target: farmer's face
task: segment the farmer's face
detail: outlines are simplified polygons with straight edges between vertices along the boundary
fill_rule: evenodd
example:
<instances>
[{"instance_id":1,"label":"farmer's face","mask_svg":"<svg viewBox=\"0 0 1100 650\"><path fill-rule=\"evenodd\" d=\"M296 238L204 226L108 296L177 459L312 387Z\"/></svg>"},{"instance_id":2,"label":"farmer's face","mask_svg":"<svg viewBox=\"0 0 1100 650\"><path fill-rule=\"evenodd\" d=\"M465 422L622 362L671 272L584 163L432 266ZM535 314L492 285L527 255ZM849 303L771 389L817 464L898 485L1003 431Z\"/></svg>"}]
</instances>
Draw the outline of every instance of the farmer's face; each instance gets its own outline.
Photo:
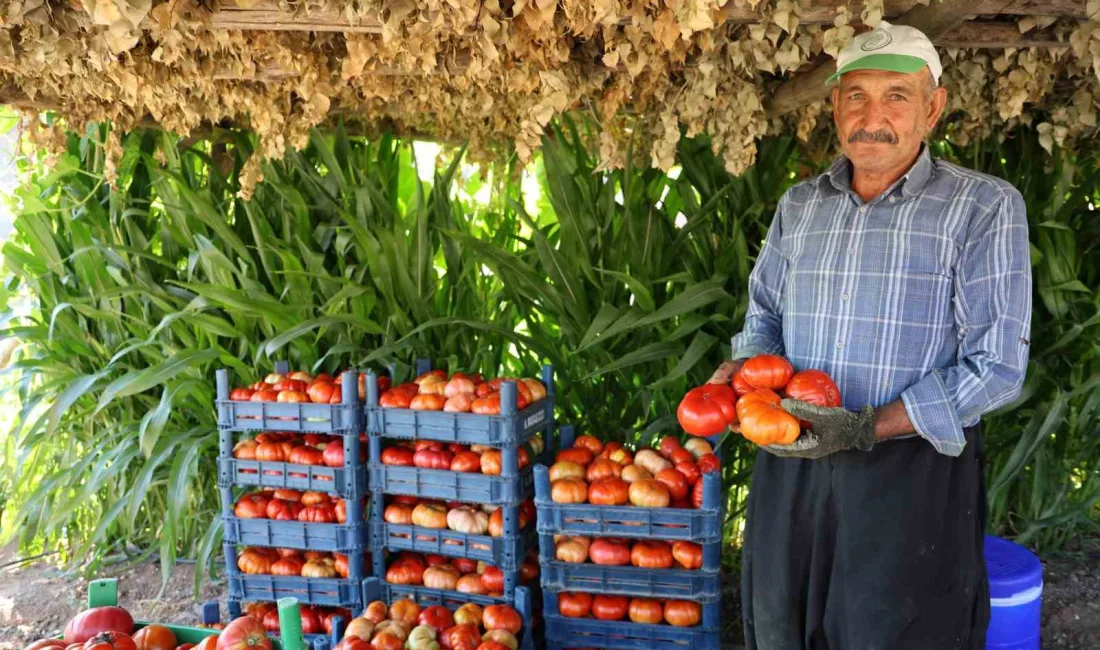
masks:
<instances>
[{"instance_id":1,"label":"farmer's face","mask_svg":"<svg viewBox=\"0 0 1100 650\"><path fill-rule=\"evenodd\" d=\"M906 165L914 159L926 134L934 127L946 103L946 91L942 88L932 89L933 82L929 69L925 68L915 73L903 73L875 70L858 70L844 74L839 85L832 90L833 111L842 149L857 171L875 173L886 172Z\"/></svg>"}]
</instances>

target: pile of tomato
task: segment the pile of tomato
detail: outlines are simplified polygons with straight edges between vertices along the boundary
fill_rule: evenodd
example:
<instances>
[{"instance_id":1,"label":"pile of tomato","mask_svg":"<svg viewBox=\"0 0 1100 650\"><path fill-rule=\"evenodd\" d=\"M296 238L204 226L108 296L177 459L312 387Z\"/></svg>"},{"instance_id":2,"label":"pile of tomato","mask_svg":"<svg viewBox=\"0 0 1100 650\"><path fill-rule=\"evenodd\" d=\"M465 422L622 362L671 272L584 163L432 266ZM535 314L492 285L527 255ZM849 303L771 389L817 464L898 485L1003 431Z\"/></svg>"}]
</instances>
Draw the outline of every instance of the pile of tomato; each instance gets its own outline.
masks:
<instances>
[{"instance_id":1,"label":"pile of tomato","mask_svg":"<svg viewBox=\"0 0 1100 650\"><path fill-rule=\"evenodd\" d=\"M231 401L338 404L342 403L342 381L347 371L335 378L323 372L315 376L305 371L296 371L285 374L275 373L269 374L262 380L245 387L234 388L229 395ZM361 372L358 377L358 391L360 400L365 399L365 383L367 375ZM391 387L390 377L378 376L377 382L380 393Z\"/></svg>"},{"instance_id":2,"label":"pile of tomato","mask_svg":"<svg viewBox=\"0 0 1100 650\"><path fill-rule=\"evenodd\" d=\"M343 442L340 436L320 434L299 434L291 432L264 432L252 438L241 440L233 447L233 457L239 460L270 462L285 462L293 464L338 468L344 466L345 457ZM360 436L360 445L359 463L366 462L366 434ZM291 477L305 478L307 474L288 472ZM269 475L280 475L279 471L264 471ZM328 477L318 477L319 481ZM246 469L247 473L255 471Z\"/></svg>"},{"instance_id":3,"label":"pile of tomato","mask_svg":"<svg viewBox=\"0 0 1100 650\"><path fill-rule=\"evenodd\" d=\"M500 597L504 595L505 575L500 568L483 562L464 558L449 558L439 555L402 552L395 557L386 572L385 579L388 584L423 586L434 589L477 595ZM539 567L536 550L532 550L521 566L519 576L523 584L530 584L538 579Z\"/></svg>"},{"instance_id":4,"label":"pile of tomato","mask_svg":"<svg viewBox=\"0 0 1100 650\"><path fill-rule=\"evenodd\" d=\"M242 495L234 505L234 516L243 519L270 519L284 521L296 521L310 523L345 523L347 518L347 508L345 500L322 492L287 489L267 488ZM366 504L366 496L362 502Z\"/></svg>"},{"instance_id":5,"label":"pile of tomato","mask_svg":"<svg viewBox=\"0 0 1100 650\"><path fill-rule=\"evenodd\" d=\"M761 445L793 443L801 434L803 423L782 408L780 404L783 396L826 407L837 407L842 404L839 389L828 374L819 370L809 369L796 372L788 360L776 355L759 355L746 360L729 384L707 384L694 388L685 395L677 410L678 421L686 433L699 436L713 436L734 427L748 440Z\"/></svg>"},{"instance_id":6,"label":"pile of tomato","mask_svg":"<svg viewBox=\"0 0 1100 650\"><path fill-rule=\"evenodd\" d=\"M499 415L501 408L501 385L506 381L514 382L517 389L517 408L522 409L547 397L547 388L540 380L532 378L520 378L502 377L486 381L479 373L469 374L457 372L449 376L442 370L433 370L419 376L411 382L397 386L381 392L379 404L382 408L398 408L454 412L467 412L485 415Z\"/></svg>"},{"instance_id":7,"label":"pile of tomato","mask_svg":"<svg viewBox=\"0 0 1100 650\"><path fill-rule=\"evenodd\" d=\"M645 598L578 592L560 592L558 596L558 607L560 615L571 618L593 618L604 621L629 620L634 623L645 624L667 624L677 627L690 627L698 625L701 620L701 607L697 602L682 600Z\"/></svg>"},{"instance_id":8,"label":"pile of tomato","mask_svg":"<svg viewBox=\"0 0 1100 650\"><path fill-rule=\"evenodd\" d=\"M384 511L383 518L388 523L398 525L410 525L430 529L442 530L447 529L469 535L500 537L504 536L503 508L495 505L473 505L460 502L447 502L400 495L388 496L388 504ZM532 499L520 503L517 509L519 518L518 527L521 531L535 520L535 507Z\"/></svg>"},{"instance_id":9,"label":"pile of tomato","mask_svg":"<svg viewBox=\"0 0 1100 650\"><path fill-rule=\"evenodd\" d=\"M457 443L445 443L433 441L420 440L398 442L381 450L381 462L387 465L404 466L497 476L502 475L502 454L501 450L483 445L464 445ZM518 468L522 469L530 465L531 459L526 446L528 446L536 457L546 448L541 434L531 437L528 444L517 449Z\"/></svg>"},{"instance_id":10,"label":"pile of tomato","mask_svg":"<svg viewBox=\"0 0 1100 650\"><path fill-rule=\"evenodd\" d=\"M316 551L303 551L296 549L291 549L260 547L252 547L242 550L237 557L237 566L242 573L253 575L297 576L311 578L349 578L349 565L348 558L345 554ZM369 553L365 553L365 563L369 561Z\"/></svg>"},{"instance_id":11,"label":"pile of tomato","mask_svg":"<svg viewBox=\"0 0 1100 650\"><path fill-rule=\"evenodd\" d=\"M626 505L653 508L702 508L703 489L702 474L720 470L720 463L710 444L702 438L693 438L682 444L676 436L666 436L661 439L656 449L645 447L633 452L617 442L604 443L592 436L585 435L577 438L573 447L560 451L549 471L552 501L563 504Z\"/></svg>"}]
</instances>

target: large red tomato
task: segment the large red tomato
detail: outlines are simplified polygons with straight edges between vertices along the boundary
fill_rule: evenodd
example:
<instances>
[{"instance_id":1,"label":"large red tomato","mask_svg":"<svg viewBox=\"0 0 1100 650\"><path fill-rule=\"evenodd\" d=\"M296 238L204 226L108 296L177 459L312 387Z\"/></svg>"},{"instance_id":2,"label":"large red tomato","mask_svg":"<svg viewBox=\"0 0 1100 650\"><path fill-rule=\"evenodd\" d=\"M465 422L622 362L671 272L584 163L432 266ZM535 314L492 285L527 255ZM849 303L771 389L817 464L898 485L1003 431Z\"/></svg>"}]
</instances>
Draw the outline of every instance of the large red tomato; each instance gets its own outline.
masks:
<instances>
[{"instance_id":1,"label":"large red tomato","mask_svg":"<svg viewBox=\"0 0 1100 650\"><path fill-rule=\"evenodd\" d=\"M414 454L413 450L403 447L391 447L382 450L381 457L381 462L386 465L407 466L414 466Z\"/></svg>"},{"instance_id":2,"label":"large red tomato","mask_svg":"<svg viewBox=\"0 0 1100 650\"><path fill-rule=\"evenodd\" d=\"M559 613L564 616L574 618L584 618L588 617L591 611L592 601L592 597L589 593L577 592L572 593L566 592L561 592L558 597L559 605Z\"/></svg>"},{"instance_id":3,"label":"large red tomato","mask_svg":"<svg viewBox=\"0 0 1100 650\"><path fill-rule=\"evenodd\" d=\"M741 433L747 439L759 445L778 444L789 444L795 441L800 433L799 420L779 407L780 397L774 392L768 389L760 389L740 397L737 403L737 409L741 423Z\"/></svg>"},{"instance_id":4,"label":"large red tomato","mask_svg":"<svg viewBox=\"0 0 1100 650\"><path fill-rule=\"evenodd\" d=\"M83 650L137 650L137 647L133 639L128 634L112 631L104 631L87 640L83 646Z\"/></svg>"},{"instance_id":5,"label":"large red tomato","mask_svg":"<svg viewBox=\"0 0 1100 650\"><path fill-rule=\"evenodd\" d=\"M592 562L599 565L622 566L630 565L631 559L631 550L624 544L610 541L604 538L594 540L589 548L589 556Z\"/></svg>"},{"instance_id":6,"label":"large red tomato","mask_svg":"<svg viewBox=\"0 0 1100 650\"><path fill-rule=\"evenodd\" d=\"M93 608L83 611L71 620L66 627L64 634L64 641L69 644L76 643L83 643L100 632L109 631L121 632L127 634L133 633L134 620L128 611L120 607L109 606Z\"/></svg>"},{"instance_id":7,"label":"large red tomato","mask_svg":"<svg viewBox=\"0 0 1100 650\"><path fill-rule=\"evenodd\" d=\"M452 612L445 607L438 605L432 605L421 611L418 617L418 624L432 627L438 633L454 625L454 620Z\"/></svg>"},{"instance_id":8,"label":"large red tomato","mask_svg":"<svg viewBox=\"0 0 1100 650\"><path fill-rule=\"evenodd\" d=\"M745 361L739 371L744 382L756 389L763 389L782 390L793 376L794 370L790 363L782 357L775 355L758 355Z\"/></svg>"},{"instance_id":9,"label":"large red tomato","mask_svg":"<svg viewBox=\"0 0 1100 650\"><path fill-rule=\"evenodd\" d=\"M263 623L250 616L242 616L229 623L219 636L216 650L272 650L271 640L267 637ZM305 615L303 610L303 632L306 632L304 623Z\"/></svg>"},{"instance_id":10,"label":"large red tomato","mask_svg":"<svg viewBox=\"0 0 1100 650\"><path fill-rule=\"evenodd\" d=\"M518 634L522 626L522 621L520 615L511 607L507 605L490 605L483 610L483 620L486 631L501 629L507 630L513 634Z\"/></svg>"},{"instance_id":11,"label":"large red tomato","mask_svg":"<svg viewBox=\"0 0 1100 650\"><path fill-rule=\"evenodd\" d=\"M450 627L442 633L445 640L453 650L476 650L477 646L481 644L482 639L477 626L470 624L461 624Z\"/></svg>"},{"instance_id":12,"label":"large red tomato","mask_svg":"<svg viewBox=\"0 0 1100 650\"><path fill-rule=\"evenodd\" d=\"M592 614L596 619L603 620L620 620L626 617L629 603L628 598L623 596L597 595L593 598L592 607Z\"/></svg>"},{"instance_id":13,"label":"large red tomato","mask_svg":"<svg viewBox=\"0 0 1100 650\"><path fill-rule=\"evenodd\" d=\"M730 386L722 384L705 384L689 391L680 403L677 410L678 422L687 433L699 436L709 436L723 432L732 424L737 423L737 414L735 408L736 395Z\"/></svg>"},{"instance_id":14,"label":"large red tomato","mask_svg":"<svg viewBox=\"0 0 1100 650\"><path fill-rule=\"evenodd\" d=\"M839 407L841 403L841 397L838 388L828 374L822 371L810 369L797 372L792 376L785 389L785 393L789 397L824 407Z\"/></svg>"},{"instance_id":15,"label":"large red tomato","mask_svg":"<svg viewBox=\"0 0 1100 650\"><path fill-rule=\"evenodd\" d=\"M177 640L174 633L169 629L161 625L155 624L151 624L139 630L133 637L138 650L174 650L177 645Z\"/></svg>"}]
</instances>

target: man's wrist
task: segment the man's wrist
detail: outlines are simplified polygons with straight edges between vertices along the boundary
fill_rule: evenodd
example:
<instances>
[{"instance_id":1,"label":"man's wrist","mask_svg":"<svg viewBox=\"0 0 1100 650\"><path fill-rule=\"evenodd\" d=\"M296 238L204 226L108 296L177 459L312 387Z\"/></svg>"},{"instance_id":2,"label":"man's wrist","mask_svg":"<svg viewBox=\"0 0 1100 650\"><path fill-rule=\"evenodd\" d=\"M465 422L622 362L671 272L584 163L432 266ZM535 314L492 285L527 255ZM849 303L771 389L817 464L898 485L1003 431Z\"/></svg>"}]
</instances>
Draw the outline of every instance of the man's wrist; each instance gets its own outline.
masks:
<instances>
[{"instance_id":1,"label":"man's wrist","mask_svg":"<svg viewBox=\"0 0 1100 650\"><path fill-rule=\"evenodd\" d=\"M874 416L874 424L875 440L881 440L911 434L916 432L904 404L900 399L875 409Z\"/></svg>"}]
</instances>

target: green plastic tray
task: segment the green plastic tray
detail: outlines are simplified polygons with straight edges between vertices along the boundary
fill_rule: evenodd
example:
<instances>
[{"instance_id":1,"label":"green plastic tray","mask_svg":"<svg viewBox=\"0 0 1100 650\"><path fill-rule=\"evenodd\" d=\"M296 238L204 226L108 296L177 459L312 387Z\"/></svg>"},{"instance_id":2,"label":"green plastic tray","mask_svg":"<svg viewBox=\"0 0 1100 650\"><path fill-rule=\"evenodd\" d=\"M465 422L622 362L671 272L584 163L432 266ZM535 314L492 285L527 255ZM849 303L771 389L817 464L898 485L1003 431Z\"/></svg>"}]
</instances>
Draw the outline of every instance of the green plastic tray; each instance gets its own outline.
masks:
<instances>
[{"instance_id":1,"label":"green plastic tray","mask_svg":"<svg viewBox=\"0 0 1100 650\"><path fill-rule=\"evenodd\" d=\"M118 593L117 578L93 580L89 585L88 594L88 607L118 606ZM218 634L218 630L180 625L159 623L174 633L178 644L192 643L197 644L206 638ZM300 614L297 599L291 598L279 600L280 619L284 628L300 627ZM279 639L271 639L273 650L283 650L283 645ZM145 621L135 621L134 626L135 631L153 623ZM286 620L285 616L291 616L298 619L296 626L291 622ZM308 648L307 644L303 642L297 648Z\"/></svg>"}]
</instances>

